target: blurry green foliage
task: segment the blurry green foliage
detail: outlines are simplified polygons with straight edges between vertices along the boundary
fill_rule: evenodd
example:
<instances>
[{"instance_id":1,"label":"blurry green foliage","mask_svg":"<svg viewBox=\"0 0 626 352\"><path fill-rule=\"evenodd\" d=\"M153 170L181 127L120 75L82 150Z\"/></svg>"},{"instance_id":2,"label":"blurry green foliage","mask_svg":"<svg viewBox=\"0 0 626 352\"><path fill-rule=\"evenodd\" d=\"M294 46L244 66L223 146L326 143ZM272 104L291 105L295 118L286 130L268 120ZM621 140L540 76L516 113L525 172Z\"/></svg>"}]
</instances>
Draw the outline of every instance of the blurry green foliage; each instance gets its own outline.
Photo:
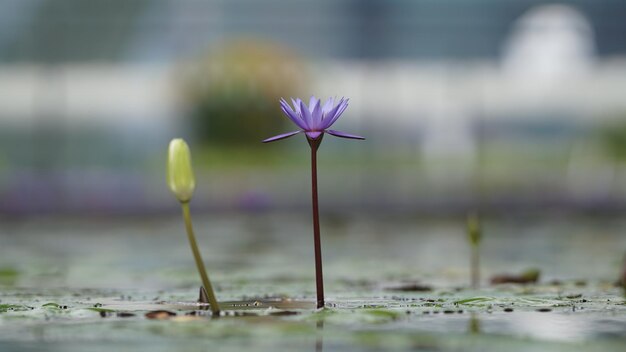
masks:
<instances>
[{"instance_id":1,"label":"blurry green foliage","mask_svg":"<svg viewBox=\"0 0 626 352\"><path fill-rule=\"evenodd\" d=\"M626 112L614 117L611 122L602 126L599 131L599 140L604 151L613 159L622 161L626 160Z\"/></svg>"},{"instance_id":2,"label":"blurry green foliage","mask_svg":"<svg viewBox=\"0 0 626 352\"><path fill-rule=\"evenodd\" d=\"M288 49L273 43L258 41L242 41L228 43L214 49L200 60L185 66L182 77L184 99L188 103L194 132L200 141L213 145L257 145L263 139L282 131L282 125L288 120L282 116L278 100L282 97L288 98L297 95L306 80L304 68L297 56Z\"/></svg>"},{"instance_id":3,"label":"blurry green foliage","mask_svg":"<svg viewBox=\"0 0 626 352\"><path fill-rule=\"evenodd\" d=\"M8 267L2 267L4 268L0 268L0 285L12 286L16 283L19 276L19 272L15 269Z\"/></svg>"}]
</instances>

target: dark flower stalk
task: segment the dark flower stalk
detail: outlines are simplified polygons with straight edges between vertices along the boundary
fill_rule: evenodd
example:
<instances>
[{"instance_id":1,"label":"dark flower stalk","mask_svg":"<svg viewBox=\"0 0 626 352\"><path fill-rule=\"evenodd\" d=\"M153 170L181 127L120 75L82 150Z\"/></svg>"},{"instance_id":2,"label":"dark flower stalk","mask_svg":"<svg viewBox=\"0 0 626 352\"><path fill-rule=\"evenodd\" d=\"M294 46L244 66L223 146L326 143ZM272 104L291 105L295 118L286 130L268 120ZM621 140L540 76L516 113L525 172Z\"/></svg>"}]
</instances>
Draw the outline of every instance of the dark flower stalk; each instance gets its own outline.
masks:
<instances>
[{"instance_id":1,"label":"dark flower stalk","mask_svg":"<svg viewBox=\"0 0 626 352\"><path fill-rule=\"evenodd\" d=\"M287 138L295 135L304 132L311 149L311 170L312 192L312 206L314 241L316 281L317 301L317 308L323 308L325 303L324 295L322 261L319 216L318 190L317 185L317 152L322 141L325 132L338 137L363 140L363 137L329 129L345 110L348 105L348 100L343 98L334 105L334 99L328 99L322 107L320 100L314 97L311 97L308 107L300 99L292 100L293 108L283 99L280 100L281 108L287 117L301 129L299 130L275 136L264 140L263 143L271 142Z\"/></svg>"},{"instance_id":2,"label":"dark flower stalk","mask_svg":"<svg viewBox=\"0 0 626 352\"><path fill-rule=\"evenodd\" d=\"M314 245L316 277L317 307L318 308L324 307L324 297L323 276L321 247L321 240L319 220L318 192L317 187L317 151L324 135L322 135L316 140L308 140L311 150L311 164L312 200L312 210L314 234Z\"/></svg>"}]
</instances>

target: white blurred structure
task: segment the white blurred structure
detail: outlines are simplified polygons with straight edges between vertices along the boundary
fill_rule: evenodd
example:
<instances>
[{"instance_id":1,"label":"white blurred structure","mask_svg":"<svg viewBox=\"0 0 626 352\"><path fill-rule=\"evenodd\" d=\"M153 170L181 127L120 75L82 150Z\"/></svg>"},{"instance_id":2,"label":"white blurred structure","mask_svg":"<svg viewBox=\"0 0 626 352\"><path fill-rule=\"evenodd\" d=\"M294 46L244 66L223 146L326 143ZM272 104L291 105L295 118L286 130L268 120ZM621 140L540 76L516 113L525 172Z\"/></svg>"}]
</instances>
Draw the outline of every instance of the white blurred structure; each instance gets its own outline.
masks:
<instances>
[{"instance_id":1,"label":"white blurred structure","mask_svg":"<svg viewBox=\"0 0 626 352\"><path fill-rule=\"evenodd\" d=\"M564 5L542 5L530 10L515 23L514 28L509 40L505 46L503 61L503 69L505 74L516 83L535 91L545 91L552 84L573 78L584 78L591 71L595 58L595 47L591 25L581 13L572 7Z\"/></svg>"},{"instance_id":2,"label":"white blurred structure","mask_svg":"<svg viewBox=\"0 0 626 352\"><path fill-rule=\"evenodd\" d=\"M164 122L176 115L176 92L170 81L169 71L167 67L144 65L77 65L68 64L55 66L35 65L0 66L0 119L13 124L36 124L44 119L61 118L65 121L79 126L83 123L107 126L126 124L130 126L139 124Z\"/></svg>"},{"instance_id":3,"label":"white blurred structure","mask_svg":"<svg viewBox=\"0 0 626 352\"><path fill-rule=\"evenodd\" d=\"M510 106L526 110L547 109L565 111L570 114L584 114L587 109L571 108L573 103L584 104L590 102L579 93L587 94L592 81L595 67L595 48L592 28L586 18L574 8L564 5L542 5L530 10L516 22L508 42L505 44L502 63L503 75L502 84L508 96L500 98Z\"/></svg>"},{"instance_id":4,"label":"white blurred structure","mask_svg":"<svg viewBox=\"0 0 626 352\"><path fill-rule=\"evenodd\" d=\"M428 153L459 153L471 156L474 143L469 128L477 116L483 120L528 117L543 111L563 110L575 118L603 117L607 112L626 109L622 91L626 85L626 58L618 56L601 61L594 56L593 31L584 16L572 8L564 5L545 5L531 10L514 25L509 41L504 44L502 63L489 60L465 61L427 61L391 60L368 62L344 60L320 61L314 65L311 93L321 96L346 96L351 98L351 108L341 122L379 130L394 129L425 143L423 150ZM134 64L66 63L53 66L22 64L0 66L0 122L10 122L9 125L36 124L51 116L61 116L75 126L85 123L106 126L119 125L120 119L126 124L137 126L144 124L169 128L183 115L184 107L180 103L172 64ZM550 119L551 114L539 115Z\"/></svg>"}]
</instances>

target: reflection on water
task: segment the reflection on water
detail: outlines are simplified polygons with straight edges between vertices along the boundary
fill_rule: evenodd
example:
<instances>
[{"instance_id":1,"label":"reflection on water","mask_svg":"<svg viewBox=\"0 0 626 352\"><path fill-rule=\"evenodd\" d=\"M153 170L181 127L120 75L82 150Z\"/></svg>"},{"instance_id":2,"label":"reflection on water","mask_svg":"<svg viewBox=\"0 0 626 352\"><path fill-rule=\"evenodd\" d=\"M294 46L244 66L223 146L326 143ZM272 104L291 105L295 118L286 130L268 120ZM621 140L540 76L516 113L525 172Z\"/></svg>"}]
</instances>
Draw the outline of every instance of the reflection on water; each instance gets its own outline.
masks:
<instances>
[{"instance_id":1,"label":"reflection on water","mask_svg":"<svg viewBox=\"0 0 626 352\"><path fill-rule=\"evenodd\" d=\"M471 312L469 321L468 326L468 332L472 334L479 334L480 332L480 320L479 320L477 315L475 312Z\"/></svg>"},{"instance_id":2,"label":"reflection on water","mask_svg":"<svg viewBox=\"0 0 626 352\"><path fill-rule=\"evenodd\" d=\"M595 330L589 328L589 319L578 319L568 314L547 314L539 312L519 312L512 317L508 323L510 325L506 330L513 329L521 335L526 335L542 339L571 341L580 340L584 340L596 334Z\"/></svg>"},{"instance_id":3,"label":"reflection on water","mask_svg":"<svg viewBox=\"0 0 626 352\"><path fill-rule=\"evenodd\" d=\"M325 320L321 319L317 321L316 326L317 327L316 334L316 342L315 346L316 348L316 352L322 352L323 350L323 337L324 321Z\"/></svg>"}]
</instances>

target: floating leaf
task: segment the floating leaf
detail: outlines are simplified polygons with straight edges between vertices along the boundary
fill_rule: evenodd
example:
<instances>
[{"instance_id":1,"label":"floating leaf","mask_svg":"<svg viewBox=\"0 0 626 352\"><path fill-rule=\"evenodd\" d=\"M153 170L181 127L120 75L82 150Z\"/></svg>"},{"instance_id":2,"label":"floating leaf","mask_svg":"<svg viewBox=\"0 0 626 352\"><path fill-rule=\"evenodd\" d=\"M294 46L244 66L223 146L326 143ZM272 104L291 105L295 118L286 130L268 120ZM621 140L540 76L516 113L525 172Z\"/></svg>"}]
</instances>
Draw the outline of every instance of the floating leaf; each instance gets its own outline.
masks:
<instances>
[{"instance_id":1,"label":"floating leaf","mask_svg":"<svg viewBox=\"0 0 626 352\"><path fill-rule=\"evenodd\" d=\"M479 306L483 305L484 302L489 302L494 300L494 298L490 297L471 297L473 298L469 298L460 300L454 302L454 304L461 305L475 305Z\"/></svg>"}]
</instances>

